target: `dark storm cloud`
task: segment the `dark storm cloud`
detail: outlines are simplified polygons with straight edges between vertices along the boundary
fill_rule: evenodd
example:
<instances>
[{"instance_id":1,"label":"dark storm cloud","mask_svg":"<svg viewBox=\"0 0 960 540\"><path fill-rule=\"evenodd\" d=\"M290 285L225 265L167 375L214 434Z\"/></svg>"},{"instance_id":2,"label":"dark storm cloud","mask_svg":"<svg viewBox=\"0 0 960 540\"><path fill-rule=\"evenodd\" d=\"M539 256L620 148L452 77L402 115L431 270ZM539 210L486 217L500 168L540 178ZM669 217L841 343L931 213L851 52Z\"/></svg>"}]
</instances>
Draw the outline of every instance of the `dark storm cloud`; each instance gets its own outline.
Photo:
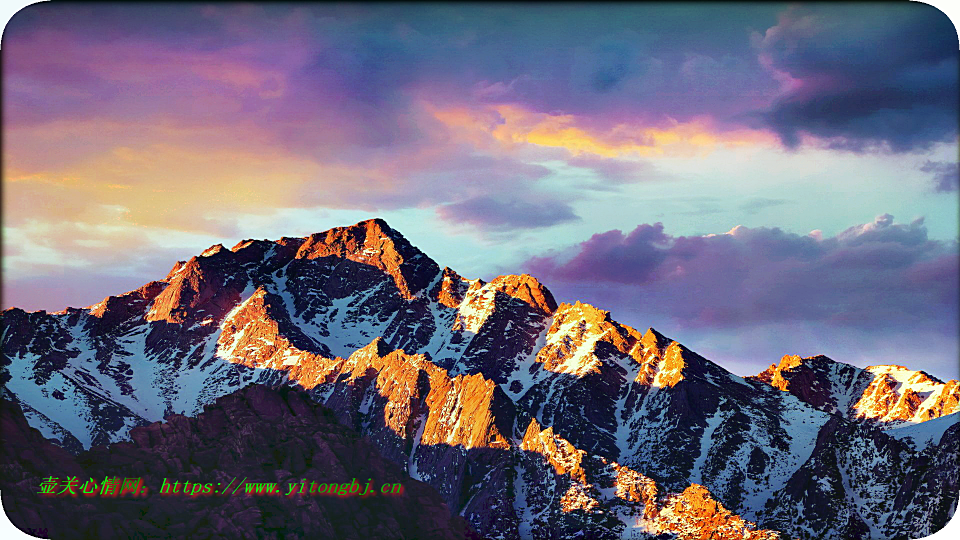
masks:
<instances>
[{"instance_id":1,"label":"dark storm cloud","mask_svg":"<svg viewBox=\"0 0 960 540\"><path fill-rule=\"evenodd\" d=\"M792 9L782 14L779 24L753 37L761 60L781 81L785 91L762 116L767 125L776 131L785 145L796 147L803 132L828 140L832 147L858 151L881 145L898 152L924 148L935 142L952 141L957 137L958 49L957 33L948 17L933 7L919 3L878 6L863 4Z\"/></svg>"}]
</instances>

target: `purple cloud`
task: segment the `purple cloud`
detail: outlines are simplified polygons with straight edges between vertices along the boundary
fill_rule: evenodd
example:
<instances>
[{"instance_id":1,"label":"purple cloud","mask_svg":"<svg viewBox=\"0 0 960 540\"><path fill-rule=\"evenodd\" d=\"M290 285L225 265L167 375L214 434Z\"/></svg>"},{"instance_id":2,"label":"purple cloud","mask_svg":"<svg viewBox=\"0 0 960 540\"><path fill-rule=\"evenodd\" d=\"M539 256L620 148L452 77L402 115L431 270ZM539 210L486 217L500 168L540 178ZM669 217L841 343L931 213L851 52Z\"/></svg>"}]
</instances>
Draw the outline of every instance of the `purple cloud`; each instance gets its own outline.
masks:
<instances>
[{"instance_id":1,"label":"purple cloud","mask_svg":"<svg viewBox=\"0 0 960 540\"><path fill-rule=\"evenodd\" d=\"M726 234L672 237L664 232L662 224L641 225L627 235L617 230L600 233L560 254L530 258L524 268L546 282L559 298L582 299L611 309L661 318L667 316L686 328L734 328L751 325L810 321L857 328L883 328L892 325L905 325L955 333L958 316L957 244L929 240L922 220L899 225L886 213L871 223L855 226L830 237L814 234L803 236L772 228L749 228L738 226Z\"/></svg>"},{"instance_id":2,"label":"purple cloud","mask_svg":"<svg viewBox=\"0 0 960 540\"><path fill-rule=\"evenodd\" d=\"M648 161L632 161L595 156L585 155L565 158L566 163L571 166L591 170L601 178L605 184L615 185L635 183L647 180L658 180L664 178Z\"/></svg>"},{"instance_id":3,"label":"purple cloud","mask_svg":"<svg viewBox=\"0 0 960 540\"><path fill-rule=\"evenodd\" d=\"M777 95L775 77L803 84L788 87L760 117L791 146L804 130L850 147L881 141L901 150L956 135L957 45L950 20L934 9L918 4L888 7L818 7L812 16L791 10L770 28L779 6L704 7L693 14L682 8L639 6L574 7L554 13L519 6L467 6L453 10L443 6L357 8L353 6L249 7L185 6L33 6L17 14L6 31L5 82L8 124L29 125L70 118L150 119L176 125L214 125L249 133L253 124L272 143L307 155L356 160L374 150L411 148L435 142L413 110L418 100L455 103L512 103L531 111L570 113L605 129L624 122L663 126L707 115L722 125L762 107ZM769 28L751 50L747 28Z\"/></svg>"},{"instance_id":4,"label":"purple cloud","mask_svg":"<svg viewBox=\"0 0 960 540\"><path fill-rule=\"evenodd\" d=\"M558 265L552 257L533 258L525 265L531 269L534 275L556 277L562 280L573 281L609 282L613 283L632 284L649 279L651 275L663 262L668 253L664 248L669 239L663 232L662 222L654 225L641 225L625 237L619 229L595 234L587 241L580 244L579 250L573 258L563 264Z\"/></svg>"},{"instance_id":5,"label":"purple cloud","mask_svg":"<svg viewBox=\"0 0 960 540\"><path fill-rule=\"evenodd\" d=\"M339 140L318 129L302 129L308 121L365 148L398 145L423 138L409 109L420 98L458 103L467 100L519 104L528 110L597 116L600 125L644 118L660 123L730 110L741 112L754 104L755 92L771 90L773 83L751 55L744 28L767 26L775 7L756 7L733 16L725 7L705 7L693 15L681 9L650 7L576 7L556 13L516 6L466 6L453 9L442 6L357 8L353 6L145 6L57 6L24 9L10 22L4 45L9 48L4 68L13 113L7 120L33 124L65 118L162 116L170 123L233 124L238 115L279 137L277 142L323 147ZM217 104L217 108L191 100L198 95Z\"/></svg>"},{"instance_id":6,"label":"purple cloud","mask_svg":"<svg viewBox=\"0 0 960 540\"><path fill-rule=\"evenodd\" d=\"M957 162L934 162L929 160L919 169L923 172L932 173L934 182L934 191L943 193L956 192L960 187L960 169Z\"/></svg>"}]
</instances>

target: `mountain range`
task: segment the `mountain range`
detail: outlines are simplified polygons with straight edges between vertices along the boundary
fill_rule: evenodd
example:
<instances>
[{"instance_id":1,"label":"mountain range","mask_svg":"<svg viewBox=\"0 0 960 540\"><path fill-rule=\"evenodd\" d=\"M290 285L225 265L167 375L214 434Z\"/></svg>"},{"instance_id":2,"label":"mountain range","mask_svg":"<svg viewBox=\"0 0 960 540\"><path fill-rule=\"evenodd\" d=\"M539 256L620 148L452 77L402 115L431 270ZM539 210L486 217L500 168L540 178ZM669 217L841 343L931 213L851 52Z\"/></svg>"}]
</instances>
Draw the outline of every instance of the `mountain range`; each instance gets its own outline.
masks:
<instances>
[{"instance_id":1,"label":"mountain range","mask_svg":"<svg viewBox=\"0 0 960 540\"><path fill-rule=\"evenodd\" d=\"M499 538L801 538L805 539L918 538L941 529L955 512L960 488L960 384L894 364L861 368L827 358L788 356L756 376L740 377L651 328L642 331L615 321L608 312L585 303L557 303L550 291L532 275L505 275L484 283L441 267L382 220L373 219L300 238L242 241L232 248L216 245L187 261L178 261L165 278L91 306L54 312L3 311L1 382L9 421L27 439L93 464L106 453L123 454L150 429L200 421L227 398L253 404L250 392L295 391L369 446L400 475L426 490L453 515L440 519L450 534ZM22 471L16 481L36 478ZM259 460L253 447L244 455Z\"/></svg>"}]
</instances>

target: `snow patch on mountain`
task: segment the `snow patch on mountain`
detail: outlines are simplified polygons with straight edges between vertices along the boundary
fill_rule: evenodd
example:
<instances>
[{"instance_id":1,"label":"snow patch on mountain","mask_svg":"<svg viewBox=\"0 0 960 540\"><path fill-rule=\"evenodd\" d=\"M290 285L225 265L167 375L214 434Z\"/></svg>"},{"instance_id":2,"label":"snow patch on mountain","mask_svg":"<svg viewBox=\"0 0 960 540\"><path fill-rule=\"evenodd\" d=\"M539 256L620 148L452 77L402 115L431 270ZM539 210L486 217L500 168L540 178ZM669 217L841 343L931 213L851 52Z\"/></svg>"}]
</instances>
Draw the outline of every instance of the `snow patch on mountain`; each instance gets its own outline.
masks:
<instances>
[{"instance_id":1,"label":"snow patch on mountain","mask_svg":"<svg viewBox=\"0 0 960 540\"><path fill-rule=\"evenodd\" d=\"M960 412L916 424L884 430L886 434L900 440L909 441L915 448L922 449L939 443L945 431L960 422Z\"/></svg>"}]
</instances>

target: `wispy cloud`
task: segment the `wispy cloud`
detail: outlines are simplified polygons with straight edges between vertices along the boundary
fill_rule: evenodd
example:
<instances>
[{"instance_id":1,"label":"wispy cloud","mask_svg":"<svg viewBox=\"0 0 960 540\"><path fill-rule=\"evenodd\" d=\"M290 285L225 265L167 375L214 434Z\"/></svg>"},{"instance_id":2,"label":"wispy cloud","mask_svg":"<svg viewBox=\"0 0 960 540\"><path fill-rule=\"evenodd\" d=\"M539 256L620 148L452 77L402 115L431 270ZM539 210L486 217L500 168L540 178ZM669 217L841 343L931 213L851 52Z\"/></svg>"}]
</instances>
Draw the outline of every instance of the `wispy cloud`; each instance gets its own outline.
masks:
<instances>
[{"instance_id":1,"label":"wispy cloud","mask_svg":"<svg viewBox=\"0 0 960 540\"><path fill-rule=\"evenodd\" d=\"M933 187L936 192L946 193L955 192L960 188L960 163L946 161L936 162L928 160L924 164L920 169L923 172L932 174L933 178Z\"/></svg>"},{"instance_id":2,"label":"wispy cloud","mask_svg":"<svg viewBox=\"0 0 960 540\"><path fill-rule=\"evenodd\" d=\"M494 229L539 228L580 219L574 212L570 205L559 201L529 201L489 197L484 196L468 199L464 201L438 206L437 212L443 220L452 222L469 223Z\"/></svg>"}]
</instances>

